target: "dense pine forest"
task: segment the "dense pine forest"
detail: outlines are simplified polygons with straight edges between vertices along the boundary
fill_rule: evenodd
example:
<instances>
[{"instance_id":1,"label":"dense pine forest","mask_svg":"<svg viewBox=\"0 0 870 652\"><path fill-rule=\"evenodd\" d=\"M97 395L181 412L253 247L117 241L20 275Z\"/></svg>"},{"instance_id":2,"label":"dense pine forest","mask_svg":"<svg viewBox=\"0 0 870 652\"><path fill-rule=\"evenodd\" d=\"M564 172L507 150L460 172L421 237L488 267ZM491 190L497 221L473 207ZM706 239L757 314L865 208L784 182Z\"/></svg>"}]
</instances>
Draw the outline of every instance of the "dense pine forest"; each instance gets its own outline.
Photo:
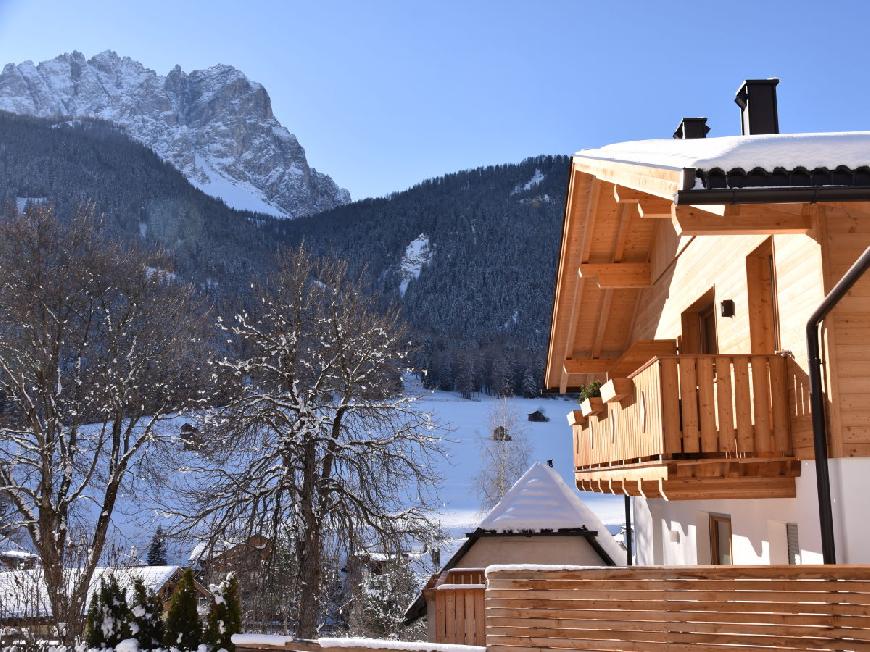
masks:
<instances>
[{"instance_id":1,"label":"dense pine forest","mask_svg":"<svg viewBox=\"0 0 870 652\"><path fill-rule=\"evenodd\" d=\"M303 245L314 254L342 258L384 302L401 305L417 347L416 364L423 371L427 385L470 395L475 392L534 395L540 390L568 165L566 156L532 157L518 164L499 165L448 174L386 197L355 202L320 214L289 221L233 210L191 186L177 170L112 126L99 121L55 122L0 113L0 198L6 212L20 210L28 199L52 202L62 218L69 219L84 202L93 202L112 232L140 245L164 248L172 257L175 272L196 284L224 311L247 301L250 281L274 269L276 255L286 245Z\"/></svg>"}]
</instances>

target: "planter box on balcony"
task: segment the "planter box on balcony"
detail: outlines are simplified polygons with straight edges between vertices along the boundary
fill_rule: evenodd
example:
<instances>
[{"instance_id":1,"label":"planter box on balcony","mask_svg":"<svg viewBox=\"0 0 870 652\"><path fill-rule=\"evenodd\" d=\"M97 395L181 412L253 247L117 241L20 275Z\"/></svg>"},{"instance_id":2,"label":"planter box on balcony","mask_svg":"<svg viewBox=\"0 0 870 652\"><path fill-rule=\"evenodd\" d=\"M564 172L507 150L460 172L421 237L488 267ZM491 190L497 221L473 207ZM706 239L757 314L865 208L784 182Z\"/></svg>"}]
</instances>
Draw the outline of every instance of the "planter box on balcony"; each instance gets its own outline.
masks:
<instances>
[{"instance_id":1,"label":"planter box on balcony","mask_svg":"<svg viewBox=\"0 0 870 652\"><path fill-rule=\"evenodd\" d=\"M586 426L587 420L580 410L574 410L567 413L566 417L569 425L572 426L577 425Z\"/></svg>"},{"instance_id":2,"label":"planter box on balcony","mask_svg":"<svg viewBox=\"0 0 870 652\"><path fill-rule=\"evenodd\" d=\"M587 417L591 415L597 415L605 411L604 403L600 397L593 397L587 399L581 403L581 411L583 416Z\"/></svg>"},{"instance_id":3,"label":"planter box on balcony","mask_svg":"<svg viewBox=\"0 0 870 652\"><path fill-rule=\"evenodd\" d=\"M632 380L628 378L613 378L601 386L601 398L604 403L618 402L634 394L634 384Z\"/></svg>"}]
</instances>

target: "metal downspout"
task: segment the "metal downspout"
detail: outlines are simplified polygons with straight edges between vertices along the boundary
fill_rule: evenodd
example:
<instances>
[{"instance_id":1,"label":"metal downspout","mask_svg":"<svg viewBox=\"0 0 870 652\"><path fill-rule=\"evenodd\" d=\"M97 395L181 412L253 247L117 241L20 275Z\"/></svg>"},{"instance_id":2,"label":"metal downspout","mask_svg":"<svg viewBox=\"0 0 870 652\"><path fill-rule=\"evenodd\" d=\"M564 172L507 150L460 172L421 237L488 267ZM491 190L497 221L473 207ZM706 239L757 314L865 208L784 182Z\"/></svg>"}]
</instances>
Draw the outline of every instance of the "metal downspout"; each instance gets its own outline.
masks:
<instances>
[{"instance_id":1,"label":"metal downspout","mask_svg":"<svg viewBox=\"0 0 870 652\"><path fill-rule=\"evenodd\" d=\"M822 321L870 266L870 247L868 247L832 289L809 319L806 328L806 334L809 363L810 394L819 513L819 520L822 543L823 560L825 564L836 564L836 556L828 458L825 406L822 384L819 327Z\"/></svg>"}]
</instances>

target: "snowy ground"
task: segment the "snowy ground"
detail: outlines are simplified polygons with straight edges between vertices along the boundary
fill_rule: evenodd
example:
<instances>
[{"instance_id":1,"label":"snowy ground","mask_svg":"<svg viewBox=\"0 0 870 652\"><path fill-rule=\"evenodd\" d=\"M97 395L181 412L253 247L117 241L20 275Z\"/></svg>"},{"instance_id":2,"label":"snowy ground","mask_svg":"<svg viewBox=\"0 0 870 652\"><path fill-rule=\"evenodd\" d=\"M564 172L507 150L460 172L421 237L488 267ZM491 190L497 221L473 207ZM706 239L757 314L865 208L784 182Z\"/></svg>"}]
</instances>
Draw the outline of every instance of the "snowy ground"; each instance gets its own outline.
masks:
<instances>
[{"instance_id":1,"label":"snowy ground","mask_svg":"<svg viewBox=\"0 0 870 652\"><path fill-rule=\"evenodd\" d=\"M475 529L483 517L475 482L482 465L481 452L482 443L490 437L490 414L500 399L487 396L476 396L473 400L464 399L457 393L425 390L412 376L406 383L406 392L419 397L418 408L431 414L444 432L446 457L436 461L437 476L442 479L439 495L439 517L441 526L455 542L442 548L442 556L459 544L466 533ZM555 469L570 487L574 487L572 472L571 434L564 415L576 406L572 401L561 398L528 399L512 397L506 400L523 429L531 451L529 463L553 461ZM116 506L110 537L119 549L129 551L132 546L144 554L157 523L161 520L158 509L152 507L150 491L123 491ZM580 492L580 498L614 533L624 520L622 497ZM185 563L193 543L179 541L177 545L170 545L169 563ZM544 423L528 422L528 414L540 408L551 421ZM186 419L179 417L166 426L178 431Z\"/></svg>"}]
</instances>

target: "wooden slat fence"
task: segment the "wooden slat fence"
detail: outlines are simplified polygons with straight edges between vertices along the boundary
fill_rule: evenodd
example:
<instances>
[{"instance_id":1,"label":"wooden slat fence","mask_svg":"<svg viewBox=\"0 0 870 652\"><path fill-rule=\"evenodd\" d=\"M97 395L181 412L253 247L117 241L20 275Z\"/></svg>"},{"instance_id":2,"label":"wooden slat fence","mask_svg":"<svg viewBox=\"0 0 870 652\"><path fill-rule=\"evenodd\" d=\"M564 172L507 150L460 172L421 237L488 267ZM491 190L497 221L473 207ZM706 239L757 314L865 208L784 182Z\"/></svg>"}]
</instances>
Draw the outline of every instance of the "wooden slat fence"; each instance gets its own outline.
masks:
<instances>
[{"instance_id":1,"label":"wooden slat fence","mask_svg":"<svg viewBox=\"0 0 870 652\"><path fill-rule=\"evenodd\" d=\"M576 570L489 570L486 594L487 644L488 652L523 652L548 649L620 651L647 651L662 650L695 652L734 649L751 652L778 650L870 650L870 566L708 566L704 567L675 567L595 568Z\"/></svg>"},{"instance_id":2,"label":"wooden slat fence","mask_svg":"<svg viewBox=\"0 0 870 652\"><path fill-rule=\"evenodd\" d=\"M589 417L585 426L574 428L575 461L578 469L678 456L768 457L790 457L795 453L790 432L789 390L786 359L779 355L679 355L655 357L630 376L634 385L634 395L625 401L606 404L606 412Z\"/></svg>"},{"instance_id":3,"label":"wooden slat fence","mask_svg":"<svg viewBox=\"0 0 870 652\"><path fill-rule=\"evenodd\" d=\"M435 613L428 616L435 618L435 642L471 645L485 645L485 621L484 610L485 576L483 569L470 569L456 568L448 571L445 578L433 589Z\"/></svg>"}]
</instances>

